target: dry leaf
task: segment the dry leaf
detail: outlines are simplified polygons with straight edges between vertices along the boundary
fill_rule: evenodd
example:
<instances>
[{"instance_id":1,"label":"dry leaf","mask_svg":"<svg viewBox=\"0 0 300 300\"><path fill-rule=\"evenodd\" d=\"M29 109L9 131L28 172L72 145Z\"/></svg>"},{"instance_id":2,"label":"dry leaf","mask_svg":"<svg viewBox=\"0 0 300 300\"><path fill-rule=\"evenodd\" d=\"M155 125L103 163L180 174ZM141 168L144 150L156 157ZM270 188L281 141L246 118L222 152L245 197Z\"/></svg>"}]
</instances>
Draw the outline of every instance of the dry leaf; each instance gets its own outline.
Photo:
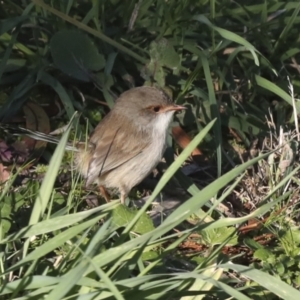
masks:
<instances>
[{"instance_id":1,"label":"dry leaf","mask_svg":"<svg viewBox=\"0 0 300 300\"><path fill-rule=\"evenodd\" d=\"M8 171L6 166L4 166L1 162L0 164L0 183L3 183L7 181L10 177L10 172Z\"/></svg>"}]
</instances>

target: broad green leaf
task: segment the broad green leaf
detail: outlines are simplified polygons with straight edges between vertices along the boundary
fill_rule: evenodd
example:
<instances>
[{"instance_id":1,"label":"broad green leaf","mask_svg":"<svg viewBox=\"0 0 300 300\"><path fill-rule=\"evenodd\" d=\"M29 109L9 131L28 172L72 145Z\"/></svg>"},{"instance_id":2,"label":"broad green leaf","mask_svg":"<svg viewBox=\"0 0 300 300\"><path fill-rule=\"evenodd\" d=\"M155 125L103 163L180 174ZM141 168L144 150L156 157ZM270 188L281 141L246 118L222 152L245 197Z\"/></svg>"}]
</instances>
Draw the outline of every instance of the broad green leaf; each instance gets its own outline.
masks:
<instances>
[{"instance_id":1,"label":"broad green leaf","mask_svg":"<svg viewBox=\"0 0 300 300\"><path fill-rule=\"evenodd\" d=\"M292 227L288 229L285 234L282 235L281 238L285 243L287 243L292 246L293 245L297 247L300 243L300 235L299 228L297 227Z\"/></svg>"},{"instance_id":2,"label":"broad green leaf","mask_svg":"<svg viewBox=\"0 0 300 300\"><path fill-rule=\"evenodd\" d=\"M200 234L205 242L207 244L211 247L221 244L226 242L226 245L230 245L233 246L237 244L238 244L238 237L236 233L236 229L232 227L220 227L222 228L210 229L205 229L200 232Z\"/></svg>"},{"instance_id":3,"label":"broad green leaf","mask_svg":"<svg viewBox=\"0 0 300 300\"><path fill-rule=\"evenodd\" d=\"M56 33L52 38L50 44L51 55L52 55L55 65L62 71L68 75L76 78L83 81L89 81L89 77L88 73L91 71L99 71L105 67L105 60L103 55L99 53L97 48L89 37L83 33L79 31L71 30L63 30Z\"/></svg>"},{"instance_id":4,"label":"broad green leaf","mask_svg":"<svg viewBox=\"0 0 300 300\"><path fill-rule=\"evenodd\" d=\"M275 255L270 250L263 248L259 248L261 249L256 250L254 253L253 257L263 261L265 261L270 257Z\"/></svg>"},{"instance_id":5,"label":"broad green leaf","mask_svg":"<svg viewBox=\"0 0 300 300\"><path fill-rule=\"evenodd\" d=\"M19 111L27 99L28 95L28 93L36 84L36 74L37 76L35 69L27 74L25 78L22 78L21 82L16 86L14 87L7 100L5 104L1 107L0 114L0 119L1 121L6 120L8 120Z\"/></svg>"},{"instance_id":6,"label":"broad green leaf","mask_svg":"<svg viewBox=\"0 0 300 300\"><path fill-rule=\"evenodd\" d=\"M163 38L161 38L161 39L157 41L153 41L150 45L150 49L149 51L151 59L156 64L165 66L174 69L178 67L180 63L180 58L178 54L176 52L174 48L167 39Z\"/></svg>"},{"instance_id":7,"label":"broad green leaf","mask_svg":"<svg viewBox=\"0 0 300 300\"><path fill-rule=\"evenodd\" d=\"M138 211L134 209L131 209L126 206L122 205L117 206L112 212L112 223L116 225L118 227L125 226L134 218ZM142 234L149 232L154 229L154 226L152 221L150 217L145 213L143 214L142 214L132 230L137 233Z\"/></svg>"},{"instance_id":8,"label":"broad green leaf","mask_svg":"<svg viewBox=\"0 0 300 300\"><path fill-rule=\"evenodd\" d=\"M85 31L90 34L111 45L120 51L121 51L136 59L138 61L144 64L147 62L147 59L139 55L135 52L126 47L112 39L107 36L101 32L94 29L86 25L72 17L69 16L50 6L39 0L32 0L33 3L57 16L63 20L70 23L75 26L84 31Z\"/></svg>"},{"instance_id":9,"label":"broad green leaf","mask_svg":"<svg viewBox=\"0 0 300 300\"><path fill-rule=\"evenodd\" d=\"M30 17L27 15L21 15L23 16L11 17L13 18L4 19L0 20L0 36L4 33L8 32L9 31L15 27L22 22L28 19Z\"/></svg>"}]
</instances>

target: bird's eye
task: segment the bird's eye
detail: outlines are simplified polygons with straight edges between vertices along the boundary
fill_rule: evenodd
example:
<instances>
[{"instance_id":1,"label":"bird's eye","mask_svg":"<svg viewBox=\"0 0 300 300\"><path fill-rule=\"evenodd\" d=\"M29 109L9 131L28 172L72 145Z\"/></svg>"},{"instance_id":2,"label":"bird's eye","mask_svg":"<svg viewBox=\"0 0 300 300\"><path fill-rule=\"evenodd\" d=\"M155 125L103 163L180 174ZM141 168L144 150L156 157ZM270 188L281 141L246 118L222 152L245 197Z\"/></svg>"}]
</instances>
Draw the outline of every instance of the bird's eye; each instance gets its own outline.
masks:
<instances>
[{"instance_id":1,"label":"bird's eye","mask_svg":"<svg viewBox=\"0 0 300 300\"><path fill-rule=\"evenodd\" d=\"M159 112L161 108L160 106L155 106L151 109L155 112Z\"/></svg>"}]
</instances>

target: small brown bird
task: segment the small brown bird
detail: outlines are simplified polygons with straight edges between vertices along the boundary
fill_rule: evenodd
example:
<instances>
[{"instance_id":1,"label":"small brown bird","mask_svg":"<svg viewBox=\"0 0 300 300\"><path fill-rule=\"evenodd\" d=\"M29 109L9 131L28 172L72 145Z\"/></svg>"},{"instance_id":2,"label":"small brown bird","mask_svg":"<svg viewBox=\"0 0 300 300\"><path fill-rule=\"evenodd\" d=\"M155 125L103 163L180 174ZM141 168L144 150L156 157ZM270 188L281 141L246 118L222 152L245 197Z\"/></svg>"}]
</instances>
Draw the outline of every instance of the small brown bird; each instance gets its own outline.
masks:
<instances>
[{"instance_id":1,"label":"small brown bird","mask_svg":"<svg viewBox=\"0 0 300 300\"><path fill-rule=\"evenodd\" d=\"M86 185L98 183L101 193L108 202L110 198L106 190L108 188L117 188L121 197L121 203L124 203L127 196L131 189L142 181L156 166L161 159L165 150L167 133L169 125L175 112L185 109L185 107L174 104L168 95L161 90L153 87L142 86L144 87L133 88L124 93L117 99L113 108L102 120L91 135L88 141L88 146L80 142L77 146L78 150L76 153L76 165L78 170L86 179ZM28 136L38 139L32 132ZM49 142L53 141L53 137Z\"/></svg>"},{"instance_id":2,"label":"small brown bird","mask_svg":"<svg viewBox=\"0 0 300 300\"><path fill-rule=\"evenodd\" d=\"M156 166L161 159L165 149L167 132L168 128L173 116L174 112L185 109L183 106L175 105L165 93L157 88L143 86L145 87L134 88L124 93L117 99L114 107L111 111L98 125L90 137L87 149L79 152L76 160L79 172L87 179L87 185L96 182L99 184L102 193L108 202L109 196L104 188L117 188L120 193L122 203L125 202L126 197L132 188L143 180Z\"/></svg>"}]
</instances>

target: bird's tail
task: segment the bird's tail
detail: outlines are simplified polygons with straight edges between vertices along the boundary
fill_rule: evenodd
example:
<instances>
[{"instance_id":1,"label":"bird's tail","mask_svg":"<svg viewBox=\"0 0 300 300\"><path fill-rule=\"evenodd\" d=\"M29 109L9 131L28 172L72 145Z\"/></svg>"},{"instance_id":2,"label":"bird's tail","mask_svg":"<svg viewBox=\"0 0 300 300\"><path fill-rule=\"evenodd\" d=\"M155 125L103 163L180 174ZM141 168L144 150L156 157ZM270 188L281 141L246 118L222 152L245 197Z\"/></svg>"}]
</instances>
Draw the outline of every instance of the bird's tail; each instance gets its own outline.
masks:
<instances>
[{"instance_id":1,"label":"bird's tail","mask_svg":"<svg viewBox=\"0 0 300 300\"><path fill-rule=\"evenodd\" d=\"M43 132L34 131L21 127L14 126L0 123L0 128L7 132L8 133L14 135L25 135L36 140L43 141L51 143L58 144L60 140L61 139L50 134L41 133ZM78 151L77 147L70 143L69 142L66 146L66 150L74 151Z\"/></svg>"}]
</instances>

